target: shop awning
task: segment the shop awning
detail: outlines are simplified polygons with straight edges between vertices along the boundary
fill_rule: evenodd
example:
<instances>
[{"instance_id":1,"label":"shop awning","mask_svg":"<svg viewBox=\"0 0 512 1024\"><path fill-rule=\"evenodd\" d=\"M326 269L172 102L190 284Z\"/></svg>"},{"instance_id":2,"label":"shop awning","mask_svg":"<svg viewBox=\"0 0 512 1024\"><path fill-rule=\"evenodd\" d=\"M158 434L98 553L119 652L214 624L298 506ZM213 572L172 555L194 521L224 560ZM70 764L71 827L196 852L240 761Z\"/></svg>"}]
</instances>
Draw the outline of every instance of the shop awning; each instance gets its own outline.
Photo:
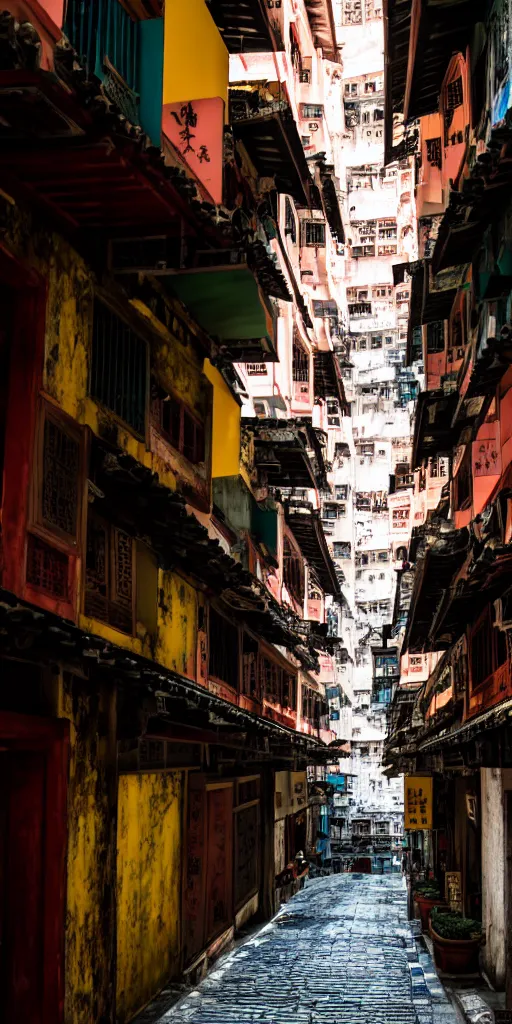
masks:
<instances>
[{"instance_id":1,"label":"shop awning","mask_svg":"<svg viewBox=\"0 0 512 1024\"><path fill-rule=\"evenodd\" d=\"M469 535L466 528L460 530L452 529L440 537L432 546L428 547L416 570L413 592L402 652L420 653L426 650L442 650L447 644L432 642L432 628L442 604L454 578L462 566L468 551Z\"/></svg>"},{"instance_id":2,"label":"shop awning","mask_svg":"<svg viewBox=\"0 0 512 1024\"><path fill-rule=\"evenodd\" d=\"M291 109L263 114L256 113L252 116L242 119L233 120L232 125L234 137L242 142L260 176L273 177L278 191L290 195L301 205L309 205L309 186L312 180L296 124Z\"/></svg>"},{"instance_id":3,"label":"shop awning","mask_svg":"<svg viewBox=\"0 0 512 1024\"><path fill-rule=\"evenodd\" d=\"M263 0L245 0L235 3L230 0L207 0L208 9L221 34L222 38L229 53L251 53L279 51L285 49L280 33L275 32L270 21L267 6Z\"/></svg>"},{"instance_id":4,"label":"shop awning","mask_svg":"<svg viewBox=\"0 0 512 1024\"><path fill-rule=\"evenodd\" d=\"M331 0L305 0L306 10L316 49L321 49L327 60L338 61L338 49L336 35L336 29Z\"/></svg>"},{"instance_id":5,"label":"shop awning","mask_svg":"<svg viewBox=\"0 0 512 1024\"><path fill-rule=\"evenodd\" d=\"M326 489L326 474L322 448L317 434L309 421L298 420L244 419L242 424L253 434L256 465L266 474L269 485L281 488L301 487Z\"/></svg>"},{"instance_id":6,"label":"shop awning","mask_svg":"<svg viewBox=\"0 0 512 1024\"><path fill-rule=\"evenodd\" d=\"M479 9L479 0L413 0L411 11L410 30L408 34L408 59L403 108L404 121L410 121L435 112L439 109L439 97L444 77L452 54L459 52L464 53L470 38L473 24Z\"/></svg>"},{"instance_id":7,"label":"shop awning","mask_svg":"<svg viewBox=\"0 0 512 1024\"><path fill-rule=\"evenodd\" d=\"M201 327L223 347L227 356L236 362L267 361L277 361L277 356L273 312L267 299L255 276L245 262L235 265L178 271L166 279L167 286L184 304Z\"/></svg>"},{"instance_id":8,"label":"shop awning","mask_svg":"<svg viewBox=\"0 0 512 1024\"><path fill-rule=\"evenodd\" d=\"M0 127L2 150L0 157L3 186L9 193L31 201L50 215L54 224L69 233L79 230L103 231L111 235L129 228L131 237L141 234L164 234L179 240L181 223L186 222L193 231L199 225L217 239L218 233L205 210L191 207L191 199L199 199L195 184L175 168L166 167L159 151L152 147L140 127L134 128L101 90L100 83L93 79L84 84L82 73L72 69L62 82L56 75L41 71L0 71L0 101L3 123Z\"/></svg>"},{"instance_id":9,"label":"shop awning","mask_svg":"<svg viewBox=\"0 0 512 1024\"><path fill-rule=\"evenodd\" d=\"M404 108L405 93L407 77L412 0L385 0L384 20L385 114L385 160L388 164L393 158L395 118L399 117L401 122Z\"/></svg>"},{"instance_id":10,"label":"shop awning","mask_svg":"<svg viewBox=\"0 0 512 1024\"><path fill-rule=\"evenodd\" d=\"M342 411L346 409L346 401L343 381L340 370L337 356L332 350L326 351L316 351L314 354L314 390L315 396L325 400L329 398L336 399L338 402Z\"/></svg>"},{"instance_id":11,"label":"shop awning","mask_svg":"<svg viewBox=\"0 0 512 1024\"><path fill-rule=\"evenodd\" d=\"M314 509L310 503L290 500L285 506L285 518L306 560L313 570L324 593L338 596L340 592L334 564L329 552L320 516L320 512Z\"/></svg>"},{"instance_id":12,"label":"shop awning","mask_svg":"<svg viewBox=\"0 0 512 1024\"><path fill-rule=\"evenodd\" d=\"M441 390L421 392L416 405L415 427L412 454L412 469L419 468L425 459L444 453L451 454L456 434L452 426L453 418L457 407L458 395L456 391L446 394Z\"/></svg>"}]
</instances>

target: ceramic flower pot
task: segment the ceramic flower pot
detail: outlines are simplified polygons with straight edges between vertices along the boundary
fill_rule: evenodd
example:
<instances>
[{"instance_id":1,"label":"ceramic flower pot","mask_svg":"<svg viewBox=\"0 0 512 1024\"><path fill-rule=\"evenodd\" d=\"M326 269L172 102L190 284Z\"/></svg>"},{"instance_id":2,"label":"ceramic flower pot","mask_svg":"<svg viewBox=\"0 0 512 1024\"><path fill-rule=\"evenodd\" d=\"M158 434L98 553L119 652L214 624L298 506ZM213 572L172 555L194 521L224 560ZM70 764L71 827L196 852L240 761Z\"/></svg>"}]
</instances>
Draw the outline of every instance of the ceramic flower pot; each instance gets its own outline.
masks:
<instances>
[{"instance_id":1,"label":"ceramic flower pot","mask_svg":"<svg viewBox=\"0 0 512 1024\"><path fill-rule=\"evenodd\" d=\"M449 939L439 936L430 924L430 933L434 947L434 956L436 965L443 973L458 975L477 973L479 969L478 962L478 954L482 936L468 939Z\"/></svg>"},{"instance_id":2,"label":"ceramic flower pot","mask_svg":"<svg viewBox=\"0 0 512 1024\"><path fill-rule=\"evenodd\" d=\"M429 928L429 920L431 912L434 907L442 905L444 902L441 897L433 898L424 896L419 893L414 893L414 900L417 904L419 910L422 926L422 930L428 932Z\"/></svg>"}]
</instances>

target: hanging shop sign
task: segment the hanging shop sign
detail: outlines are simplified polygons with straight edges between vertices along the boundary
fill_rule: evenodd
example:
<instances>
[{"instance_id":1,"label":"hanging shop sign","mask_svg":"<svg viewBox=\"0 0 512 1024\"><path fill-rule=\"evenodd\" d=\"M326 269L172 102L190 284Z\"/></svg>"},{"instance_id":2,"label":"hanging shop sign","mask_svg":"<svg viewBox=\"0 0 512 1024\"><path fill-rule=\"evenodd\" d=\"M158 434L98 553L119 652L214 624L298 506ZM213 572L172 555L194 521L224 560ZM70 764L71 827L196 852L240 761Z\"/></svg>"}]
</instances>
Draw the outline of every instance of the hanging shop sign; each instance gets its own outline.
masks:
<instances>
[{"instance_id":1,"label":"hanging shop sign","mask_svg":"<svg viewBox=\"0 0 512 1024\"><path fill-rule=\"evenodd\" d=\"M406 830L431 830L433 826L433 779L429 776L406 775L404 779L404 799L405 817L404 826Z\"/></svg>"},{"instance_id":2,"label":"hanging shop sign","mask_svg":"<svg viewBox=\"0 0 512 1024\"><path fill-rule=\"evenodd\" d=\"M462 892L461 871L445 872L445 897L451 911L462 913Z\"/></svg>"}]
</instances>

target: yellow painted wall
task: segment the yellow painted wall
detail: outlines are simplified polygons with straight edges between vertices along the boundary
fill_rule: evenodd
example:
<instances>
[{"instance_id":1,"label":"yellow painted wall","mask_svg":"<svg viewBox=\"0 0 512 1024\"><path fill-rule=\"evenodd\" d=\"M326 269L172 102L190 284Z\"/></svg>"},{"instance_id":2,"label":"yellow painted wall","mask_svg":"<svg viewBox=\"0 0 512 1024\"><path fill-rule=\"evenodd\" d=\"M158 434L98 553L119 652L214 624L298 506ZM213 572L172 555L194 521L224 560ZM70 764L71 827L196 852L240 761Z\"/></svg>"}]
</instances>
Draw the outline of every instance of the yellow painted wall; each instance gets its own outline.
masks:
<instances>
[{"instance_id":1,"label":"yellow painted wall","mask_svg":"<svg viewBox=\"0 0 512 1024\"><path fill-rule=\"evenodd\" d=\"M65 673L59 689L57 713L71 722L68 794L68 838L66 884L65 959L65 1006L64 1019L67 1024L86 1024L108 1018L113 976L112 936L115 924L114 901L115 885L115 813L114 809L116 764L115 695L112 687L107 685L99 693L92 691L90 683Z\"/></svg>"},{"instance_id":2,"label":"yellow painted wall","mask_svg":"<svg viewBox=\"0 0 512 1024\"><path fill-rule=\"evenodd\" d=\"M212 465L212 477L234 476L240 473L240 435L241 413L240 407L233 397L221 375L207 358L204 364L204 373L212 383L214 388L213 400Z\"/></svg>"},{"instance_id":3,"label":"yellow painted wall","mask_svg":"<svg viewBox=\"0 0 512 1024\"><path fill-rule=\"evenodd\" d=\"M164 68L163 103L169 103L220 97L227 103L227 96L229 72L229 55L204 0L165 0Z\"/></svg>"},{"instance_id":4,"label":"yellow painted wall","mask_svg":"<svg viewBox=\"0 0 512 1024\"><path fill-rule=\"evenodd\" d=\"M196 589L175 573L160 573L160 584L158 608L158 626L157 645L155 655L157 661L191 679L195 679L198 619L198 605L200 597Z\"/></svg>"},{"instance_id":5,"label":"yellow painted wall","mask_svg":"<svg viewBox=\"0 0 512 1024\"><path fill-rule=\"evenodd\" d=\"M179 970L180 925L182 773L174 772L121 775L119 779L117 867L117 1019L123 1024L161 988Z\"/></svg>"}]
</instances>

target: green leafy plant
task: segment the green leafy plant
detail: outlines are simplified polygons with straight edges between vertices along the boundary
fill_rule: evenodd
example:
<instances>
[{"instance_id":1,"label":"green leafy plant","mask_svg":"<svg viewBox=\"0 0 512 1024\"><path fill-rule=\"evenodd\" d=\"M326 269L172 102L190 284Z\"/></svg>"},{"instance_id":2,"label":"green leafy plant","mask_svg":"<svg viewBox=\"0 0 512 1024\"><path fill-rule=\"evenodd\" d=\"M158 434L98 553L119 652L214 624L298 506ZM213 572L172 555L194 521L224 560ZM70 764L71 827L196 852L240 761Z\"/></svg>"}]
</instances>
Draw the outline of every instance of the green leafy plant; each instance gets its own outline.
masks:
<instances>
[{"instance_id":1,"label":"green leafy plant","mask_svg":"<svg viewBox=\"0 0 512 1024\"><path fill-rule=\"evenodd\" d=\"M422 896L428 899L440 899L441 895L439 886L435 881L419 882L414 887L414 895Z\"/></svg>"},{"instance_id":2,"label":"green leafy plant","mask_svg":"<svg viewBox=\"0 0 512 1024\"><path fill-rule=\"evenodd\" d=\"M482 931L481 923L474 919L466 918L455 912L440 911L438 907L434 907L431 915L432 929L442 938L454 940L467 940L481 937Z\"/></svg>"}]
</instances>

